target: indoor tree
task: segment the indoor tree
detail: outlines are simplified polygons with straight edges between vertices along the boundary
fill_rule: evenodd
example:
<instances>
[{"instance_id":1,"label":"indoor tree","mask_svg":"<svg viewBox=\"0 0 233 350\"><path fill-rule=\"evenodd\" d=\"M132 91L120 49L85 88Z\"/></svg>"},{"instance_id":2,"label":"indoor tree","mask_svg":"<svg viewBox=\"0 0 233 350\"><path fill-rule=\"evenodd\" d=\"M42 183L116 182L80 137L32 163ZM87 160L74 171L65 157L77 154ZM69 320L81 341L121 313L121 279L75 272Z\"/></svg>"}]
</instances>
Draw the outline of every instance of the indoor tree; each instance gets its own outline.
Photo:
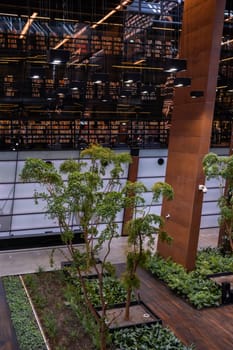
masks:
<instances>
[{"instance_id":1,"label":"indoor tree","mask_svg":"<svg viewBox=\"0 0 233 350\"><path fill-rule=\"evenodd\" d=\"M124 185L122 185L121 177L127 164L131 162L131 156L126 152L116 153L109 149L94 145L80 152L80 157L83 161L65 160L57 171L52 162L47 162L41 159L29 158L27 159L20 175L23 181L33 181L41 185L41 191L35 191L35 201L44 200L46 207L46 212L49 217L58 221L61 233L61 237L68 249L72 263L80 282L86 306L94 318L98 327L100 349L105 350L107 346L108 327L106 321L106 311L108 306L104 292L104 276L106 272L113 273L113 267L108 260L112 240L119 235L119 229L116 218L117 214L121 212L126 203ZM101 311L101 316L97 311L88 292L86 276L91 269L95 271L98 282L98 289ZM74 246L72 242L74 235L72 227L73 216L81 229L84 240L84 249L80 249ZM98 256L104 242L108 242L100 265Z\"/></svg>"},{"instance_id":2,"label":"indoor tree","mask_svg":"<svg viewBox=\"0 0 233 350\"><path fill-rule=\"evenodd\" d=\"M126 301L126 310L128 310L133 290L140 284L136 274L138 266L143 266L147 252L145 245L146 239L148 249L152 249L156 232L168 240L167 234L162 230L164 221L162 217L152 212L152 205L156 203L161 195L165 198L173 199L173 192L172 187L165 183L155 183L152 188L152 197L150 205L145 205L144 195L148 190L145 185L140 182L130 182L122 183L121 178L125 168L131 161L130 153L115 153L110 149L95 145L81 151L79 162L71 159L64 161L57 170L52 162L47 162L40 159L28 158L21 173L22 181L33 181L39 183L43 190L35 192L35 201L43 200L46 205L46 212L49 217L58 221L61 232L61 238L68 248L75 273L79 280L86 305L98 325L99 335L99 346L101 350L105 350L107 346L108 327L115 320L107 317L108 304L104 291L104 276L105 272L112 274L114 270L108 259L110 253L112 240L119 235L119 226L116 219L118 214L125 208L132 210L133 218L126 224L129 249L127 255L127 265L123 280L127 290ZM91 268L97 276L101 314L97 310L88 291L86 276ZM74 216L81 229L84 240L84 249L79 249L73 245L73 236L72 222ZM100 251L102 256L101 265L98 259ZM105 249L102 248L105 242Z\"/></svg>"},{"instance_id":3,"label":"indoor tree","mask_svg":"<svg viewBox=\"0 0 233 350\"><path fill-rule=\"evenodd\" d=\"M203 159L203 169L207 179L215 178L219 180L220 186L220 196L218 200L218 205L220 209L220 214L219 221L220 227L224 233L222 237L222 243L220 239L219 239L224 249L229 249L233 252L233 156L220 156L210 151Z\"/></svg>"},{"instance_id":4,"label":"indoor tree","mask_svg":"<svg viewBox=\"0 0 233 350\"><path fill-rule=\"evenodd\" d=\"M140 280L137 274L138 267L145 267L147 259L153 251L155 247L155 237L157 233L162 240L171 243L171 239L164 230L164 218L160 215L153 213L151 209L157 203L161 197L168 200L173 200L174 192L170 185L164 182L158 182L153 185L151 190L152 194L151 202L149 205L145 205L144 194L149 191L143 183L137 182L128 182L125 188L126 194L127 206L132 209L132 219L127 222L125 231L128 236L128 247L126 259L126 270L122 275L122 279L127 291L126 305L124 318L129 321L130 317L130 305L133 291L139 288L140 284Z\"/></svg>"}]
</instances>

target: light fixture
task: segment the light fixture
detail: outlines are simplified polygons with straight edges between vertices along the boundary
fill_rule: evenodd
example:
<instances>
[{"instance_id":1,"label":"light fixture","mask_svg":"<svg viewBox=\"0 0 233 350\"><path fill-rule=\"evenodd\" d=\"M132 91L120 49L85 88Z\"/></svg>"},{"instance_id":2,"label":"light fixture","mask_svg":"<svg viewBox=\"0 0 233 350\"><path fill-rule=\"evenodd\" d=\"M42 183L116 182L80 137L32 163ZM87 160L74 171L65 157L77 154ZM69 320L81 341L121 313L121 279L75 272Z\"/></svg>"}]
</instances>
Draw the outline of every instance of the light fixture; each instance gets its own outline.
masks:
<instances>
[{"instance_id":1,"label":"light fixture","mask_svg":"<svg viewBox=\"0 0 233 350\"><path fill-rule=\"evenodd\" d=\"M45 69L42 67L36 66L32 66L30 69L30 78L33 79L37 79L44 78L45 74Z\"/></svg>"},{"instance_id":2,"label":"light fixture","mask_svg":"<svg viewBox=\"0 0 233 350\"><path fill-rule=\"evenodd\" d=\"M191 91L190 94L191 98L195 99L196 98L203 97L204 96L204 92L202 91Z\"/></svg>"},{"instance_id":3,"label":"light fixture","mask_svg":"<svg viewBox=\"0 0 233 350\"><path fill-rule=\"evenodd\" d=\"M123 99L127 97L129 97L133 94L132 93L131 91L122 89L120 92L120 98L124 98Z\"/></svg>"},{"instance_id":4,"label":"light fixture","mask_svg":"<svg viewBox=\"0 0 233 350\"><path fill-rule=\"evenodd\" d=\"M103 23L103 22L114 14L118 11L120 11L125 7L129 5L132 1L133 0L125 0L120 2L122 3L117 6L102 18L90 27L93 29L94 29L99 25Z\"/></svg>"},{"instance_id":5,"label":"light fixture","mask_svg":"<svg viewBox=\"0 0 233 350\"><path fill-rule=\"evenodd\" d=\"M60 64L64 64L68 62L70 57L70 51L66 50L62 50L52 49L47 51L47 59L50 64L55 64L53 65Z\"/></svg>"},{"instance_id":6,"label":"light fixture","mask_svg":"<svg viewBox=\"0 0 233 350\"><path fill-rule=\"evenodd\" d=\"M94 73L92 76L92 81L96 84L101 84L103 82L108 82L109 80L109 74L107 73Z\"/></svg>"},{"instance_id":7,"label":"light fixture","mask_svg":"<svg viewBox=\"0 0 233 350\"><path fill-rule=\"evenodd\" d=\"M145 62L145 59L139 59L137 60L132 64L137 65Z\"/></svg>"},{"instance_id":8,"label":"light fixture","mask_svg":"<svg viewBox=\"0 0 233 350\"><path fill-rule=\"evenodd\" d=\"M63 45L68 41L71 39L73 39L77 38L85 32L87 28L87 25L84 25L81 29L72 35L73 36L68 35L62 40L58 43L56 45L53 49L56 50Z\"/></svg>"},{"instance_id":9,"label":"light fixture","mask_svg":"<svg viewBox=\"0 0 233 350\"><path fill-rule=\"evenodd\" d=\"M191 80L190 78L186 78L182 77L180 78L175 78L174 81L174 87L186 87L191 85Z\"/></svg>"},{"instance_id":10,"label":"light fixture","mask_svg":"<svg viewBox=\"0 0 233 350\"><path fill-rule=\"evenodd\" d=\"M37 16L38 14L39 13L35 12L32 14L33 15L29 17L20 34L20 37L18 38L22 39L23 39L23 38L26 34L34 20Z\"/></svg>"},{"instance_id":11,"label":"light fixture","mask_svg":"<svg viewBox=\"0 0 233 350\"><path fill-rule=\"evenodd\" d=\"M125 84L131 84L137 82L141 80L141 74L137 72L126 72L128 73L123 73L123 80Z\"/></svg>"},{"instance_id":12,"label":"light fixture","mask_svg":"<svg viewBox=\"0 0 233 350\"><path fill-rule=\"evenodd\" d=\"M144 94L148 94L155 91L155 87L151 85L143 84L141 87L141 93Z\"/></svg>"},{"instance_id":13,"label":"light fixture","mask_svg":"<svg viewBox=\"0 0 233 350\"><path fill-rule=\"evenodd\" d=\"M69 35L67 36L54 47L54 50L58 49L60 47L66 43L66 42L70 40L71 37Z\"/></svg>"},{"instance_id":14,"label":"light fixture","mask_svg":"<svg viewBox=\"0 0 233 350\"><path fill-rule=\"evenodd\" d=\"M184 59L179 59L165 58L164 65L164 72L171 73L176 72L183 71L187 69L187 61Z\"/></svg>"}]
</instances>

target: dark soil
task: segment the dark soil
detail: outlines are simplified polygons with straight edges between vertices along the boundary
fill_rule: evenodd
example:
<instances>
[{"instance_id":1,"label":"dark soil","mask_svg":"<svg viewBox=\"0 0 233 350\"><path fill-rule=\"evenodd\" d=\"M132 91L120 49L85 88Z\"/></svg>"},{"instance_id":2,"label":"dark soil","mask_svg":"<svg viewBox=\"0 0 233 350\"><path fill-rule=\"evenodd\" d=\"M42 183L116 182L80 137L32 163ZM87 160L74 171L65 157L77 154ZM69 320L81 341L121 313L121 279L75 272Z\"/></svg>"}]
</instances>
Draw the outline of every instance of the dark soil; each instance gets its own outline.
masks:
<instances>
[{"instance_id":1,"label":"dark soil","mask_svg":"<svg viewBox=\"0 0 233 350\"><path fill-rule=\"evenodd\" d=\"M47 340L50 346L51 350L97 350L92 342L90 337L86 332L77 316L67 303L64 295L66 283L65 274L61 271L52 271L48 272L43 272L25 275L23 278L39 318ZM130 307L130 321L124 320L124 307L114 307L106 312L110 321L109 326L110 329L116 329L119 327L127 327L154 322L158 322L157 316L150 312L143 303L139 304L135 302ZM113 344L109 348L114 349Z\"/></svg>"},{"instance_id":2,"label":"dark soil","mask_svg":"<svg viewBox=\"0 0 233 350\"><path fill-rule=\"evenodd\" d=\"M73 311L67 306L64 296L64 292L65 280L62 272L40 272L42 273L33 274L24 276L24 280L32 299L43 328L52 350L95 350L90 338L83 328Z\"/></svg>"}]
</instances>

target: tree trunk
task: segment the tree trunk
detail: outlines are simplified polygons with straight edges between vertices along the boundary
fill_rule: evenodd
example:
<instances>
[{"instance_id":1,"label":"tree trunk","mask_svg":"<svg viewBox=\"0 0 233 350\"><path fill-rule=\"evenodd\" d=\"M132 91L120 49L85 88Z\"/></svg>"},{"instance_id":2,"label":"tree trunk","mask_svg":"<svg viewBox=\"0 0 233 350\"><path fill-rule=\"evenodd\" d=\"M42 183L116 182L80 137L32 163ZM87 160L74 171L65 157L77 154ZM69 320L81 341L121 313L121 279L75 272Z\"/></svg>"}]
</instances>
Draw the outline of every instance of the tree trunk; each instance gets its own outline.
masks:
<instances>
[{"instance_id":1,"label":"tree trunk","mask_svg":"<svg viewBox=\"0 0 233 350\"><path fill-rule=\"evenodd\" d=\"M132 288L129 288L127 292L126 304L125 309L125 314L124 319L128 321L130 318L130 304L131 300Z\"/></svg>"},{"instance_id":2,"label":"tree trunk","mask_svg":"<svg viewBox=\"0 0 233 350\"><path fill-rule=\"evenodd\" d=\"M99 326L100 334L100 349L102 350L106 350L107 348L106 334L107 330L106 326L105 321L103 318L100 323L100 328Z\"/></svg>"}]
</instances>

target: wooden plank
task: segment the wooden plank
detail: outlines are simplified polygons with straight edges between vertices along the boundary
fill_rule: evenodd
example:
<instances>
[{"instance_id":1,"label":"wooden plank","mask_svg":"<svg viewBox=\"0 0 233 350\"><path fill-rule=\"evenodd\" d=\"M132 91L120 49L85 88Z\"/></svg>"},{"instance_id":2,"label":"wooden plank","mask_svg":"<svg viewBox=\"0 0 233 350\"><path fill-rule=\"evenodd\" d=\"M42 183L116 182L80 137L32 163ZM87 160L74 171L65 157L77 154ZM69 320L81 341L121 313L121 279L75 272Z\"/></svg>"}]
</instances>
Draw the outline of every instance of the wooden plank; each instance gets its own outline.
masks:
<instances>
[{"instance_id":1,"label":"wooden plank","mask_svg":"<svg viewBox=\"0 0 233 350\"><path fill-rule=\"evenodd\" d=\"M140 270L139 273L141 280L140 294L142 299L152 310L156 315L162 319L163 325L167 325L184 344L189 345L193 343L196 347L196 350L233 350L233 333L232 324L233 305L227 305L219 307L208 308L201 310L197 310L177 296L160 281L154 278L146 271Z\"/></svg>"}]
</instances>

